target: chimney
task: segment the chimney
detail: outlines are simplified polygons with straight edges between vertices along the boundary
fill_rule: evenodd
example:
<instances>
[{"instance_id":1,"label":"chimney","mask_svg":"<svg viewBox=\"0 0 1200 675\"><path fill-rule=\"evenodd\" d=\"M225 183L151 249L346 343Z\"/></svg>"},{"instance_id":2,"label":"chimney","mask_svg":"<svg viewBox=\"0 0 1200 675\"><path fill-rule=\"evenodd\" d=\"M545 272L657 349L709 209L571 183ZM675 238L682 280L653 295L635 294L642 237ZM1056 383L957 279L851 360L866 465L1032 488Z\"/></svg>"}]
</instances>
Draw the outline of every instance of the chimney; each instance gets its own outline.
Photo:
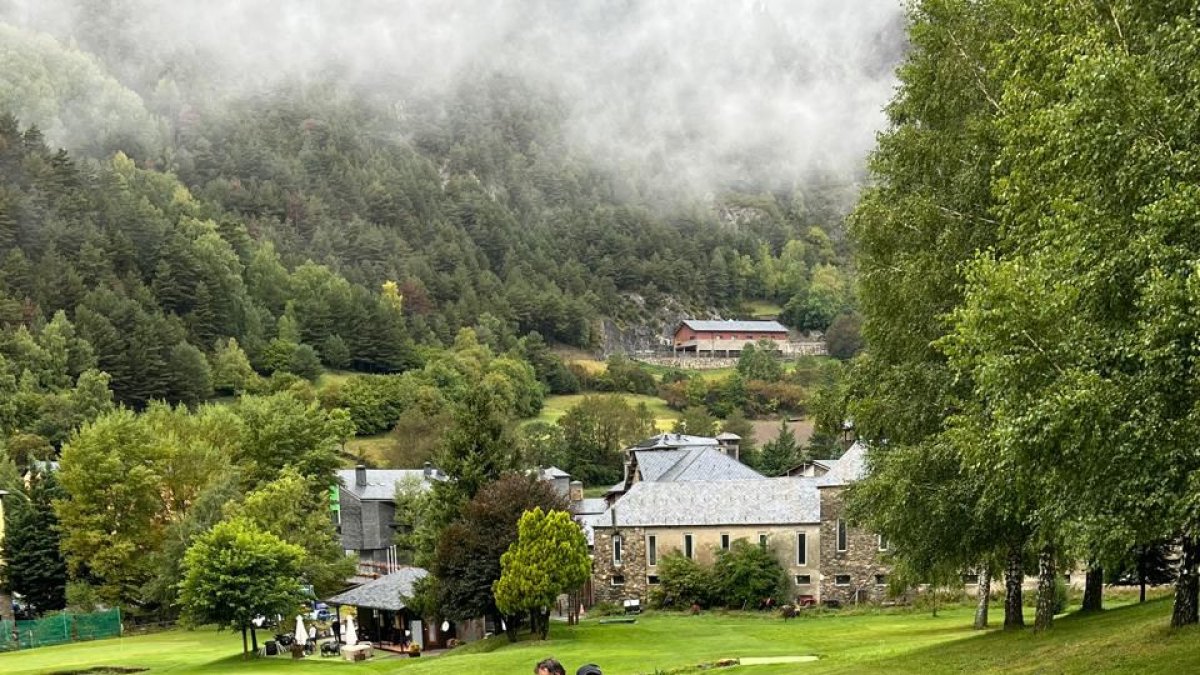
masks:
<instances>
[{"instance_id":1,"label":"chimney","mask_svg":"<svg viewBox=\"0 0 1200 675\"><path fill-rule=\"evenodd\" d=\"M575 480L570 482L569 493L569 500L573 503L581 502L583 498L583 481Z\"/></svg>"},{"instance_id":2,"label":"chimney","mask_svg":"<svg viewBox=\"0 0 1200 675\"><path fill-rule=\"evenodd\" d=\"M367 484L367 471L366 466L362 464L358 464L355 469L355 484L359 487L365 487Z\"/></svg>"},{"instance_id":3,"label":"chimney","mask_svg":"<svg viewBox=\"0 0 1200 675\"><path fill-rule=\"evenodd\" d=\"M433 476L433 469L431 461L425 461L423 467L424 478L427 480Z\"/></svg>"}]
</instances>

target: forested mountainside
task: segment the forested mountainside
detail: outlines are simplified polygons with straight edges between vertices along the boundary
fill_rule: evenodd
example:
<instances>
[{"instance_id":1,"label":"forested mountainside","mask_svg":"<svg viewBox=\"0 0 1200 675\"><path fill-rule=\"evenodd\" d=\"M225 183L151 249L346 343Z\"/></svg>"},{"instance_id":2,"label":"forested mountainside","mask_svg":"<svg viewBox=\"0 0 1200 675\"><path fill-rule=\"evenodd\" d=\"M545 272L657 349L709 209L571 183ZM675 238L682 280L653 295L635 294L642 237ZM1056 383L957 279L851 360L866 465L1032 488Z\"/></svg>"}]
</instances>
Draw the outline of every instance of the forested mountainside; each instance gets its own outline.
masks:
<instances>
[{"instance_id":1,"label":"forested mountainside","mask_svg":"<svg viewBox=\"0 0 1200 675\"><path fill-rule=\"evenodd\" d=\"M0 300L4 356L20 361L23 341L39 342L52 319L81 346L62 376L74 377L92 364L109 374L118 400L138 406L153 398L192 401L185 374L233 337L259 372L311 370L311 362L371 372L397 372L421 364L421 345L448 345L460 327L479 325L514 336L535 331L552 343L594 348L601 317L627 324L653 320L653 311L667 300L696 312L735 315L749 298L782 305L782 319L797 329L822 329L852 305L841 220L855 192L853 175L809 172L809 179L767 189L731 184L714 194L666 194L650 176L594 163L565 136L563 103L552 90L497 73L480 72L435 95L414 87L402 107L373 89L325 74L253 94L223 91L200 70L175 63L156 79L107 66L111 41L89 54L87 41L69 43L28 29L0 24L5 47L0 53Z\"/></svg>"}]
</instances>

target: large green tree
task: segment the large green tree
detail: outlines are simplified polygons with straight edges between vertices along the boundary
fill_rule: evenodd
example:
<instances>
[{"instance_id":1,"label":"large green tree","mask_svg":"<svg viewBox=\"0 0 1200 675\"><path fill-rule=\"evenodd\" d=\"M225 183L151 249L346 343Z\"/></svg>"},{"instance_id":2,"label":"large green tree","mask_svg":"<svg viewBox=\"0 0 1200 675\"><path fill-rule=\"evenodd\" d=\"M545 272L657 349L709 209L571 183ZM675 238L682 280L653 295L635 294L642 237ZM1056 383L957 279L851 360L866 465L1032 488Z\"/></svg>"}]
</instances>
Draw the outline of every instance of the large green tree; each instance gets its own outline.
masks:
<instances>
[{"instance_id":1,"label":"large green tree","mask_svg":"<svg viewBox=\"0 0 1200 675\"><path fill-rule=\"evenodd\" d=\"M53 509L53 500L62 496L52 472L33 471L30 477L28 488L7 498L6 521L1 558L5 561L2 571L4 587L21 595L41 613L61 610L65 606L66 566L60 551L60 534L58 521Z\"/></svg>"},{"instance_id":2,"label":"large green tree","mask_svg":"<svg viewBox=\"0 0 1200 675\"><path fill-rule=\"evenodd\" d=\"M248 654L246 634L256 616L293 616L303 598L299 578L304 550L258 528L249 520L237 518L216 524L212 529L196 538L184 558L184 577L180 585L179 600L186 618L195 625L216 624L242 631L244 656Z\"/></svg>"},{"instance_id":3,"label":"large green tree","mask_svg":"<svg viewBox=\"0 0 1200 675\"><path fill-rule=\"evenodd\" d=\"M550 609L559 595L576 589L586 582L591 573L591 562L583 532L566 511L553 510L545 513L539 506L523 515L519 521L517 539L501 557L501 576L492 586L497 607L506 614L529 613L534 632L544 640L548 634Z\"/></svg>"}]
</instances>

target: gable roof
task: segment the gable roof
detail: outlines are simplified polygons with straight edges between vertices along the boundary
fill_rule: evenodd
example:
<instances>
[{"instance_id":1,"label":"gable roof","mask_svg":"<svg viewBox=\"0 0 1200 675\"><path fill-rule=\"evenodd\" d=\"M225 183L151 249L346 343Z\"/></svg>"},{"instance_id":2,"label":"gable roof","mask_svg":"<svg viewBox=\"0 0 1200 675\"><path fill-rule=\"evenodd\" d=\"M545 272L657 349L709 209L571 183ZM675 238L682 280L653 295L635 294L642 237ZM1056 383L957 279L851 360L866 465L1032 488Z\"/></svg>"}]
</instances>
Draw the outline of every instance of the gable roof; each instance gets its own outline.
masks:
<instances>
[{"instance_id":1,"label":"gable roof","mask_svg":"<svg viewBox=\"0 0 1200 675\"><path fill-rule=\"evenodd\" d=\"M356 469L337 470L337 476L340 480L343 491L356 496L361 500L388 501L394 501L397 485L406 480L419 480L424 487L429 487L430 479L441 480L441 474L435 470L427 480L423 469L405 470L386 470L370 469L366 470L367 485L363 486L356 485Z\"/></svg>"},{"instance_id":2,"label":"gable roof","mask_svg":"<svg viewBox=\"0 0 1200 675\"><path fill-rule=\"evenodd\" d=\"M846 451L838 461L832 463L827 473L817 479L822 487L843 486L861 479L866 475L866 462L867 446L860 441L856 441Z\"/></svg>"},{"instance_id":3,"label":"gable roof","mask_svg":"<svg viewBox=\"0 0 1200 675\"><path fill-rule=\"evenodd\" d=\"M398 611L407 606L401 597L412 597L414 583L428 574L425 569L417 567L404 567L396 571L352 589L326 599L326 603L392 611Z\"/></svg>"},{"instance_id":4,"label":"gable roof","mask_svg":"<svg viewBox=\"0 0 1200 675\"><path fill-rule=\"evenodd\" d=\"M777 321L751 320L685 320L680 323L696 331L710 332L717 331L766 332L787 332L787 328Z\"/></svg>"},{"instance_id":5,"label":"gable roof","mask_svg":"<svg viewBox=\"0 0 1200 675\"><path fill-rule=\"evenodd\" d=\"M592 527L611 527L614 509L617 526L638 526L781 525L785 524L816 523L820 522L820 501L816 478L782 477L745 480L668 482L642 482L634 485L622 499L601 517L592 520Z\"/></svg>"},{"instance_id":6,"label":"gable roof","mask_svg":"<svg viewBox=\"0 0 1200 675\"><path fill-rule=\"evenodd\" d=\"M730 480L761 480L765 477L737 460L710 446L668 450L642 450L634 452L639 472L643 481L707 481Z\"/></svg>"},{"instance_id":7,"label":"gable roof","mask_svg":"<svg viewBox=\"0 0 1200 675\"><path fill-rule=\"evenodd\" d=\"M664 433L646 439L634 445L631 449L678 448L697 446L717 446L719 441L715 438L674 433Z\"/></svg>"}]
</instances>

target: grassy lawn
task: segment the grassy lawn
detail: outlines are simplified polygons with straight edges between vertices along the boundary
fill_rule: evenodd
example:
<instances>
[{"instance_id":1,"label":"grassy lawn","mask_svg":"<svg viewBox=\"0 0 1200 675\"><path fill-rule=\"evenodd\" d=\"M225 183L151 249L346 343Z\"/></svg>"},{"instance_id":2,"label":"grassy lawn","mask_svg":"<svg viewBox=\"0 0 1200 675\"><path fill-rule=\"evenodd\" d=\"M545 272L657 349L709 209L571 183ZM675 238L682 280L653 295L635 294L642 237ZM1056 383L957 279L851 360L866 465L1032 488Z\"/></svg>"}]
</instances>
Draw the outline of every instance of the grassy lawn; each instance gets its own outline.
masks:
<instances>
[{"instance_id":1,"label":"grassy lawn","mask_svg":"<svg viewBox=\"0 0 1200 675\"><path fill-rule=\"evenodd\" d=\"M417 659L380 658L361 665L311 657L296 663L285 657L241 662L238 634L179 630L161 634L37 649L0 656L0 673L26 675L104 665L149 668L151 673L254 673L399 672L414 675L473 673L528 673L535 661L551 654L569 666L569 671L588 661L600 664L607 675L652 673L657 669L677 669L731 657L818 655L818 662L738 667L725 672L748 674L894 672L904 673L983 672L1025 673L1188 672L1200 671L1200 629L1169 631L1169 599L1111 609L1095 616L1069 615L1060 618L1049 635L970 630L970 608L946 609L935 618L926 612L808 616L786 623L772 615L707 613L698 617L673 614L644 615L635 624L602 625L592 619L573 629L556 623L547 642L524 641L511 646L502 638L478 642L442 656ZM1000 619L1001 608L993 607L993 624Z\"/></svg>"},{"instance_id":2,"label":"grassy lawn","mask_svg":"<svg viewBox=\"0 0 1200 675\"><path fill-rule=\"evenodd\" d=\"M370 436L356 436L347 441L346 448L349 454L356 457L361 455L369 459L378 466L385 466L388 460L387 451L399 441L390 431ZM348 465L352 466L355 462L347 459Z\"/></svg>"},{"instance_id":3,"label":"grassy lawn","mask_svg":"<svg viewBox=\"0 0 1200 675\"><path fill-rule=\"evenodd\" d=\"M757 319L776 319L783 310L782 306L765 300L752 300L744 303L745 307L750 313L750 318Z\"/></svg>"},{"instance_id":4,"label":"grassy lawn","mask_svg":"<svg viewBox=\"0 0 1200 675\"><path fill-rule=\"evenodd\" d=\"M663 431L669 431L679 417L679 413L670 409L662 399L651 396L622 393L618 394L604 394L591 393L587 394L554 395L546 397L542 413L532 420L553 423L566 414L567 410L580 402L587 395L619 395L632 405L640 403L645 403L655 418L658 428Z\"/></svg>"}]
</instances>

